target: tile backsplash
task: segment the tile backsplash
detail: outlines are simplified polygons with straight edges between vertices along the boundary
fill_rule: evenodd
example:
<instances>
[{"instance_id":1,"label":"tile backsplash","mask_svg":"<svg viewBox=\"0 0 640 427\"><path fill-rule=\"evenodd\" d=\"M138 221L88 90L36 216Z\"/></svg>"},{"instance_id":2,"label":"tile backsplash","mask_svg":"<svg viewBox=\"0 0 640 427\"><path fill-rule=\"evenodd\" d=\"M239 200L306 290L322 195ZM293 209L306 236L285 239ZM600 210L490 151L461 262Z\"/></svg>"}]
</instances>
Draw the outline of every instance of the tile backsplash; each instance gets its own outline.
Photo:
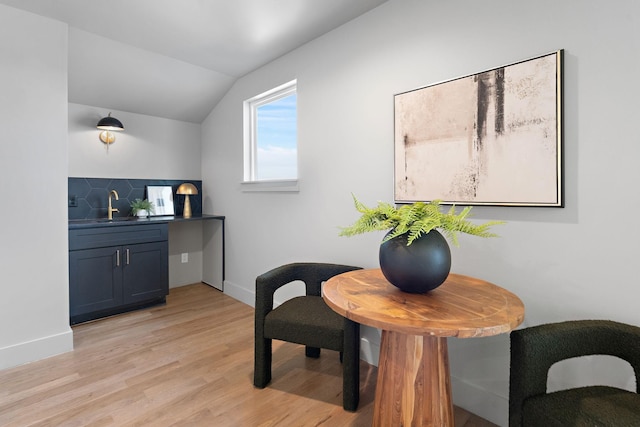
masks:
<instances>
[{"instance_id":1,"label":"tile backsplash","mask_svg":"<svg viewBox=\"0 0 640 427\"><path fill-rule=\"evenodd\" d=\"M119 195L119 200L112 199L112 206L120 211L113 214L114 217L125 217L131 215L130 202L136 199L143 199L147 198L146 187L150 185L172 186L175 213L180 216L183 210L185 196L175 194L179 185L186 182L192 183L198 190L198 195L190 195L190 202L193 215L202 215L202 181L180 180L138 179L85 178L77 177L68 177L68 220L103 218L107 218L108 195L111 190L116 190Z\"/></svg>"}]
</instances>

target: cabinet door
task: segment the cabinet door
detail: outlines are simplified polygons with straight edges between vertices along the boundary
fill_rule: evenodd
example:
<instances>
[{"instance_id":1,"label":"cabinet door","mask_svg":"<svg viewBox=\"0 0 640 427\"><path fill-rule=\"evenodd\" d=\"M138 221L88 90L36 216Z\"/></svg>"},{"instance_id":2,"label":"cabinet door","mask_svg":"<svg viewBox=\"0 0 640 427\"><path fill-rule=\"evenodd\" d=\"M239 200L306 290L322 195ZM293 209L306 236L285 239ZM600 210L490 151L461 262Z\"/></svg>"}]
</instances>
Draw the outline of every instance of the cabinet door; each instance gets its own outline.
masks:
<instances>
[{"instance_id":1,"label":"cabinet door","mask_svg":"<svg viewBox=\"0 0 640 427\"><path fill-rule=\"evenodd\" d=\"M118 254L122 255L121 247L109 247L104 248L70 251L69 257L70 281L69 279L70 317L111 308L122 304L123 299L122 286L122 276L120 264L122 258L118 259Z\"/></svg>"},{"instance_id":2,"label":"cabinet door","mask_svg":"<svg viewBox=\"0 0 640 427\"><path fill-rule=\"evenodd\" d=\"M168 293L168 241L157 242L124 246L123 265L123 275L124 303L127 304L165 297Z\"/></svg>"}]
</instances>

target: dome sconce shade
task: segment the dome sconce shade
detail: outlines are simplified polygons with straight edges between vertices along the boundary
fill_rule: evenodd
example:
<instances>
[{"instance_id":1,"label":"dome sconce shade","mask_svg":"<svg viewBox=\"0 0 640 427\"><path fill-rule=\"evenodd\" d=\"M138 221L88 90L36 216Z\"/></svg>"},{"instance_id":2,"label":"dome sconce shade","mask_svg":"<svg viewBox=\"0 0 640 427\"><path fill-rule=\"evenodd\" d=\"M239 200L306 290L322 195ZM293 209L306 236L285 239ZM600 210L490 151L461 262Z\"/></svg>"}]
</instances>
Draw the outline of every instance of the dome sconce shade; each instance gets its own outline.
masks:
<instances>
[{"instance_id":1,"label":"dome sconce shade","mask_svg":"<svg viewBox=\"0 0 640 427\"><path fill-rule=\"evenodd\" d=\"M185 199L183 213L183 218L190 218L192 214L190 203L189 195L197 195L198 193L197 188L193 184L189 183L183 183L177 188L176 194L184 195Z\"/></svg>"},{"instance_id":2,"label":"dome sconce shade","mask_svg":"<svg viewBox=\"0 0 640 427\"><path fill-rule=\"evenodd\" d=\"M124 126L119 120L114 117L112 117L110 112L108 116L103 118L97 123L97 128L103 131L99 135L100 140L107 145L107 147L115 141L115 135L110 131L120 131L124 130Z\"/></svg>"}]
</instances>

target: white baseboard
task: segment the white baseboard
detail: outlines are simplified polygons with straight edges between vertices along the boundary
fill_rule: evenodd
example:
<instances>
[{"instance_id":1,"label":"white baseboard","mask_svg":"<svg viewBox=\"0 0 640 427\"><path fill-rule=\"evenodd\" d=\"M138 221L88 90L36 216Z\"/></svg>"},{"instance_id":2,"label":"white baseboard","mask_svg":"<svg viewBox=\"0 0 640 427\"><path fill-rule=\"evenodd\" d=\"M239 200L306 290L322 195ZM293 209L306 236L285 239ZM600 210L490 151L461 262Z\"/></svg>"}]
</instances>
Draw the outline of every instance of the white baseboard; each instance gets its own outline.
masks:
<instances>
[{"instance_id":1,"label":"white baseboard","mask_svg":"<svg viewBox=\"0 0 640 427\"><path fill-rule=\"evenodd\" d=\"M221 282L220 284L207 281L203 279L201 282L205 284L218 290L223 291L223 286L224 286Z\"/></svg>"},{"instance_id":2,"label":"white baseboard","mask_svg":"<svg viewBox=\"0 0 640 427\"><path fill-rule=\"evenodd\" d=\"M14 345L6 347L0 349L0 370L6 369L28 363L60 354L73 350L73 333L70 327L67 331L61 333Z\"/></svg>"},{"instance_id":3,"label":"white baseboard","mask_svg":"<svg viewBox=\"0 0 640 427\"><path fill-rule=\"evenodd\" d=\"M380 344L369 340L369 339L362 337L360 343L360 359L374 366L378 366L380 349Z\"/></svg>"},{"instance_id":4,"label":"white baseboard","mask_svg":"<svg viewBox=\"0 0 640 427\"><path fill-rule=\"evenodd\" d=\"M453 400L454 404L483 418L499 426L508 426L508 398L503 397L452 376L451 381Z\"/></svg>"},{"instance_id":5,"label":"white baseboard","mask_svg":"<svg viewBox=\"0 0 640 427\"><path fill-rule=\"evenodd\" d=\"M250 291L232 282L225 280L224 283L224 294L225 294L233 298L253 307L255 306L255 292Z\"/></svg>"}]
</instances>

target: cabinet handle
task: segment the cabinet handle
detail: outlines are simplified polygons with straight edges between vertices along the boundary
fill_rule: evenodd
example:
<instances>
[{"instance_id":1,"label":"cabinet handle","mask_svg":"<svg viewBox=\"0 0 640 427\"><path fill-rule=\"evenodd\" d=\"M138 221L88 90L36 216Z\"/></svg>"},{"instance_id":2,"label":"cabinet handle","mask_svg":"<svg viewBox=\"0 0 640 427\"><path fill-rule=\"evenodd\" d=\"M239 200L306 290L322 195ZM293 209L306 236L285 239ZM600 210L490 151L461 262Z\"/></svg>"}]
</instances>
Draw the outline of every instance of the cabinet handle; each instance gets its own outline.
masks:
<instances>
[{"instance_id":1,"label":"cabinet handle","mask_svg":"<svg viewBox=\"0 0 640 427\"><path fill-rule=\"evenodd\" d=\"M120 265L120 250L118 250L120 249L116 250L116 266L119 267Z\"/></svg>"},{"instance_id":2,"label":"cabinet handle","mask_svg":"<svg viewBox=\"0 0 640 427\"><path fill-rule=\"evenodd\" d=\"M127 247L126 252L126 265L129 265L130 263L130 251Z\"/></svg>"}]
</instances>

